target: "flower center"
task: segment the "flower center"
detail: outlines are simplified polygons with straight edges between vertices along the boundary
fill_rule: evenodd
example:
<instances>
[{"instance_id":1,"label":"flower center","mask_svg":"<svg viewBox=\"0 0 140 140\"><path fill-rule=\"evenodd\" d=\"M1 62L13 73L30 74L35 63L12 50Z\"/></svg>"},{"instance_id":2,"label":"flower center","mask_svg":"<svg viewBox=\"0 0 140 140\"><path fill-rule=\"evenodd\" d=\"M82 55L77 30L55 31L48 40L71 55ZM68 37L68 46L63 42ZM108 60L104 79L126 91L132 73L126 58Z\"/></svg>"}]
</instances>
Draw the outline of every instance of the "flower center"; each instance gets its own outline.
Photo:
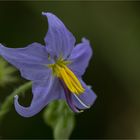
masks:
<instances>
[{"instance_id":1,"label":"flower center","mask_svg":"<svg viewBox=\"0 0 140 140\"><path fill-rule=\"evenodd\" d=\"M49 64L48 67L52 69L53 75L57 76L59 78L64 81L64 82L69 90L73 93L75 94L79 94L83 93L85 89L82 86L80 82L73 72L67 67L67 64L70 64L70 61L65 61L61 58L60 58L53 64Z\"/></svg>"}]
</instances>

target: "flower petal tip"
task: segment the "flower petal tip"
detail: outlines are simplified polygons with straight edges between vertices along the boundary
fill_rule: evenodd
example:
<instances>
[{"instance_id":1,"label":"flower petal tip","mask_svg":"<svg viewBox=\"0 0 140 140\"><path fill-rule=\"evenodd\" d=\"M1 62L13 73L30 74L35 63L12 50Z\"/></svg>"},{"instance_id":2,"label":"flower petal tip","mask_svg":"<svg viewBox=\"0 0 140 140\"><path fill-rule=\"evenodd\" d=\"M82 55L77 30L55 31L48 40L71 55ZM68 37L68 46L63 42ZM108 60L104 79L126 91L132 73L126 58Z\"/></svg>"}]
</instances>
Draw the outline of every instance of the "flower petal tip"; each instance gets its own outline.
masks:
<instances>
[{"instance_id":1,"label":"flower petal tip","mask_svg":"<svg viewBox=\"0 0 140 140\"><path fill-rule=\"evenodd\" d=\"M31 117L34 115L30 114L30 110L29 109L24 107L19 104L18 99L18 95L17 95L15 96L14 97L14 104L16 112L23 117Z\"/></svg>"},{"instance_id":2,"label":"flower petal tip","mask_svg":"<svg viewBox=\"0 0 140 140\"><path fill-rule=\"evenodd\" d=\"M48 12L42 12L43 17L44 16L48 16L46 17L50 16L54 16L52 13Z\"/></svg>"},{"instance_id":3,"label":"flower petal tip","mask_svg":"<svg viewBox=\"0 0 140 140\"><path fill-rule=\"evenodd\" d=\"M0 47L5 47L1 44L0 42Z\"/></svg>"},{"instance_id":4,"label":"flower petal tip","mask_svg":"<svg viewBox=\"0 0 140 140\"><path fill-rule=\"evenodd\" d=\"M82 42L88 44L89 46L90 42L87 38L83 37L82 40Z\"/></svg>"},{"instance_id":5,"label":"flower petal tip","mask_svg":"<svg viewBox=\"0 0 140 140\"><path fill-rule=\"evenodd\" d=\"M46 14L46 12L42 12L42 15L45 16Z\"/></svg>"},{"instance_id":6,"label":"flower petal tip","mask_svg":"<svg viewBox=\"0 0 140 140\"><path fill-rule=\"evenodd\" d=\"M18 100L18 95L15 95L14 98L14 100Z\"/></svg>"}]
</instances>

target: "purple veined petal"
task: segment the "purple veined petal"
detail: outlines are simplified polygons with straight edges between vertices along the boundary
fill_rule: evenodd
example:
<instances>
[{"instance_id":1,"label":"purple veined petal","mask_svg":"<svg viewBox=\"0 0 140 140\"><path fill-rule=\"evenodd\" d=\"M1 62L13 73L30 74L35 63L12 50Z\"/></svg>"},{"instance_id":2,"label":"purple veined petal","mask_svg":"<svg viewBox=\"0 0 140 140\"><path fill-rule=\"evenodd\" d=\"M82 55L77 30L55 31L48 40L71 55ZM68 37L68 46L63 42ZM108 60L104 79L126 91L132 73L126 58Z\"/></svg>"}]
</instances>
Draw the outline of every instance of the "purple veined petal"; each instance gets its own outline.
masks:
<instances>
[{"instance_id":1,"label":"purple veined petal","mask_svg":"<svg viewBox=\"0 0 140 140\"><path fill-rule=\"evenodd\" d=\"M75 42L75 38L72 34L65 26L61 20L56 17L56 16L51 13L47 13L43 12L42 14L46 16L47 16L48 20L48 31L46 35L44 41L45 39L47 49L49 53L53 56L60 57L61 55L64 59L67 58L70 54L74 46Z\"/></svg>"},{"instance_id":2,"label":"purple veined petal","mask_svg":"<svg viewBox=\"0 0 140 140\"><path fill-rule=\"evenodd\" d=\"M89 63L89 61L91 58L92 54L92 50L88 40L84 38L82 39L82 43L76 45L74 49L73 49L71 54L69 58L68 59L72 62L69 66L70 68L76 75L81 76L83 75Z\"/></svg>"},{"instance_id":3,"label":"purple veined petal","mask_svg":"<svg viewBox=\"0 0 140 140\"><path fill-rule=\"evenodd\" d=\"M54 77L50 76L51 77L47 79L49 80L42 81L38 81L33 83L32 91L33 93L33 98L30 106L29 107L25 107L21 106L18 102L18 96L15 96L15 100L14 103L16 111L22 116L25 117L31 117L41 111L47 104L53 100L58 99L62 99L64 95L61 94L64 94L63 91L62 87L61 87L58 79Z\"/></svg>"},{"instance_id":4,"label":"purple veined petal","mask_svg":"<svg viewBox=\"0 0 140 140\"><path fill-rule=\"evenodd\" d=\"M97 97L93 90L88 86L85 84L83 80L79 78L80 81L82 85L85 90L85 92L79 95L74 95L73 93L73 98L72 96L73 102L77 108L82 109L86 109L90 108L95 101Z\"/></svg>"},{"instance_id":5,"label":"purple veined petal","mask_svg":"<svg viewBox=\"0 0 140 140\"><path fill-rule=\"evenodd\" d=\"M45 47L38 43L33 43L24 48L10 48L4 47L4 46L0 44L0 55L6 60L14 66L20 70L22 77L23 77L29 80L40 80L47 79L48 75L48 73L51 71L47 68L48 67L43 65L45 65L52 62L49 60L48 59L48 54L45 48Z\"/></svg>"}]
</instances>

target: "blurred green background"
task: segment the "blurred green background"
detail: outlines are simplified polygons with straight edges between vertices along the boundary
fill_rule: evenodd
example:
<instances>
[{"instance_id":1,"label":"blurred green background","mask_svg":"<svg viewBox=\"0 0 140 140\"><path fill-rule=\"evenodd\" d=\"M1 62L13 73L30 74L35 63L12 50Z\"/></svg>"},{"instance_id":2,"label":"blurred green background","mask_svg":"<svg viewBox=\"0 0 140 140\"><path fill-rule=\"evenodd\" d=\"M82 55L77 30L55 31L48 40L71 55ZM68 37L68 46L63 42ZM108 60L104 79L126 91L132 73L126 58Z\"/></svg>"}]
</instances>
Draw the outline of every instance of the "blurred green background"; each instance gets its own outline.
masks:
<instances>
[{"instance_id":1,"label":"blurred green background","mask_svg":"<svg viewBox=\"0 0 140 140\"><path fill-rule=\"evenodd\" d=\"M82 114L76 115L76 126L70 138L136 138L140 138L140 2L108 2L84 1L54 2L48 1L37 2L33 1L27 2L28 1L16 2L4 2L0 1L0 42L8 47L24 47L33 42L39 42L44 44L43 39L47 31L47 25L48 27L47 19L41 15L41 11L48 11L57 15L75 36L77 40L77 43L80 42L82 37L87 37L90 41L93 48L94 54L87 70L83 78L86 82L92 86L98 97L95 103L91 109L86 111ZM44 122L42 118L42 112L31 118L23 118L16 113L13 106L11 111L9 112L0 125L0 138L52 138L52 131ZM5 87L0 87L0 103L4 102L4 98L23 82L22 77L18 82L6 85ZM22 100L26 100L28 98L28 94L27 97L23 97ZM14 75L20 77L18 72Z\"/></svg>"}]
</instances>

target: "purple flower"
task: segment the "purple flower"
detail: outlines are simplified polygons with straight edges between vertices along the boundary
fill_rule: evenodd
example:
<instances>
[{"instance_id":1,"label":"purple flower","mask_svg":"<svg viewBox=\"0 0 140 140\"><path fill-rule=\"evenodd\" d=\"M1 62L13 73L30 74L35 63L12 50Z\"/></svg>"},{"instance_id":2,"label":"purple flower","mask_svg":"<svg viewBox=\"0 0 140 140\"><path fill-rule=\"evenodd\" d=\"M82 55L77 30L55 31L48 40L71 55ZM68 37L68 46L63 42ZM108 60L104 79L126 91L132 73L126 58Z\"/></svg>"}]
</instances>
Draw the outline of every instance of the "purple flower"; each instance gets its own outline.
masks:
<instances>
[{"instance_id":1,"label":"purple flower","mask_svg":"<svg viewBox=\"0 0 140 140\"><path fill-rule=\"evenodd\" d=\"M41 13L48 18L49 28L44 40L45 40L46 46L44 46L38 43L33 43L24 48L19 48L15 49L11 48L7 48L0 44L0 55L6 60L20 70L22 77L28 80L32 80L32 89L33 97L30 107L25 107L21 106L18 102L18 96L15 96L14 104L17 112L22 116L26 117L30 117L36 114L40 111L50 102L57 99L62 99L66 100L70 108L75 112L80 112L81 110L89 108L94 102L96 98L95 93L85 84L81 78L85 71L88 65L90 59L92 55L92 50L88 40L84 38L82 39L82 43L75 45L75 38L69 30L65 26L60 19L59 19L54 15L50 13L45 13Z\"/></svg>"}]
</instances>

